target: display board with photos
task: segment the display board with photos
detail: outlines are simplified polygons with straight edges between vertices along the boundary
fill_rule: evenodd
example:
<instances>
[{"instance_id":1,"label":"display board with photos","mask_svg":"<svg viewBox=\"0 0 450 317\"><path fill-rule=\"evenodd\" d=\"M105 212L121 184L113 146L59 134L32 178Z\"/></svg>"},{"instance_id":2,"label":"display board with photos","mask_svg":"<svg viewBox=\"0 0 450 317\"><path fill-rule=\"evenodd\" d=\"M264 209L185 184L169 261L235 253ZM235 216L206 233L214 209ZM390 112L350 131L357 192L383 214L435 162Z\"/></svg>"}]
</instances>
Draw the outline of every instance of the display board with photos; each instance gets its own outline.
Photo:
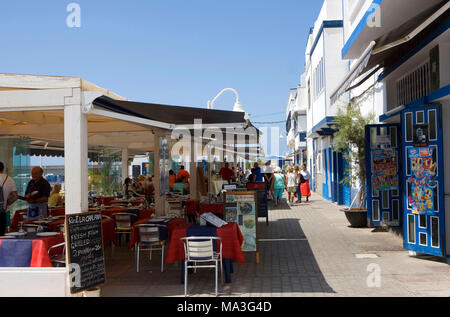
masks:
<instances>
[{"instance_id":1,"label":"display board with photos","mask_svg":"<svg viewBox=\"0 0 450 317\"><path fill-rule=\"evenodd\" d=\"M238 225L244 237L244 242L241 249L245 252L257 252L257 214L256 210L257 206L256 204L257 198L256 193L247 191L243 192L238 191L234 192L229 192L225 193L225 209L224 220L227 222L236 222Z\"/></svg>"}]
</instances>

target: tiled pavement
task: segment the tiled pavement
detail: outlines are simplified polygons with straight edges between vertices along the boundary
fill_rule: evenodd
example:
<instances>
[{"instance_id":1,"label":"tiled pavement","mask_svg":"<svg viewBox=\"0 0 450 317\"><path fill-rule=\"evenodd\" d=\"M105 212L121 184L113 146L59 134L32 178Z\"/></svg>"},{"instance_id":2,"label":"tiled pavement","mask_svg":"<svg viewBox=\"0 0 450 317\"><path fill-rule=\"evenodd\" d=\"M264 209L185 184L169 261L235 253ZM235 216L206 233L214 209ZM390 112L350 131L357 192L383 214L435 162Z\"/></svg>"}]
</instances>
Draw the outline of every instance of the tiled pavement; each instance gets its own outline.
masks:
<instances>
[{"instance_id":1,"label":"tiled pavement","mask_svg":"<svg viewBox=\"0 0 450 317\"><path fill-rule=\"evenodd\" d=\"M450 296L450 266L434 257L412 258L402 249L402 238L388 232L375 232L369 228L360 229L350 228L344 214L337 207L314 194L309 203L305 203L290 207L285 204L270 211L270 225L266 226L264 218L260 218L258 228L260 263L257 265L254 253L245 254L247 262L244 266L234 262L233 283L219 286L219 296L250 297L346 296ZM119 297L138 296L158 297L163 296L184 296L184 289L180 281L180 266L176 264L167 265L165 273L160 272L160 258L155 252L152 262L142 259L140 273L136 273L134 253L123 247L116 247L113 258L108 250L105 255L106 261L107 282L102 289L102 296L115 296ZM189 295L193 297L204 296L214 296L214 270L203 269L189 277ZM375 272L373 268L378 269L381 274L379 287L369 287L367 282L379 281L370 278ZM369 254L378 258L356 258L356 254Z\"/></svg>"}]
</instances>

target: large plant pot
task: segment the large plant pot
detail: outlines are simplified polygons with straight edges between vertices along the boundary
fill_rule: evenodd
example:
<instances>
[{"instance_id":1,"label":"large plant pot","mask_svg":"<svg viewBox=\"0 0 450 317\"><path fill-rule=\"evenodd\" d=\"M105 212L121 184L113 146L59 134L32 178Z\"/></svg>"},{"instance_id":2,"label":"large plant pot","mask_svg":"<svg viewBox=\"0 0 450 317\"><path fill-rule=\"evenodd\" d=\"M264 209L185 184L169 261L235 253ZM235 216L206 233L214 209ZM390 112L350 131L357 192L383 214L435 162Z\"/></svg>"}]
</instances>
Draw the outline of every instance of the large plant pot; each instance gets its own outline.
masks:
<instances>
[{"instance_id":1,"label":"large plant pot","mask_svg":"<svg viewBox=\"0 0 450 317\"><path fill-rule=\"evenodd\" d=\"M350 223L351 227L358 228L363 228L367 227L367 209L351 209L347 208L345 209L341 209L345 214L347 219Z\"/></svg>"}]
</instances>

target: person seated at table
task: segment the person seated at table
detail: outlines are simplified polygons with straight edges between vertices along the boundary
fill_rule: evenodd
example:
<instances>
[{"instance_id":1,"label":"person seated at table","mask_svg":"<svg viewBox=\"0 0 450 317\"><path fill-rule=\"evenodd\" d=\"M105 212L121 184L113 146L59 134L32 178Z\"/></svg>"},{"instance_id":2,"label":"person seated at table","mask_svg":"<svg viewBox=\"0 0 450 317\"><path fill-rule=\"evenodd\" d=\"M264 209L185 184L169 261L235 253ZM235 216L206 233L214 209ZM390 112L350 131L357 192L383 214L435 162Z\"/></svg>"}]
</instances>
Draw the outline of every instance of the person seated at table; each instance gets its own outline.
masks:
<instances>
[{"instance_id":1,"label":"person seated at table","mask_svg":"<svg viewBox=\"0 0 450 317\"><path fill-rule=\"evenodd\" d=\"M172 170L170 170L169 173L169 187L172 187L176 182L176 176L174 171Z\"/></svg>"},{"instance_id":2,"label":"person seated at table","mask_svg":"<svg viewBox=\"0 0 450 317\"><path fill-rule=\"evenodd\" d=\"M61 206L62 204L62 198L60 195L61 187L59 184L55 184L52 192L50 195L49 200L49 204L48 202L49 207L54 207Z\"/></svg>"},{"instance_id":3,"label":"person seated at table","mask_svg":"<svg viewBox=\"0 0 450 317\"><path fill-rule=\"evenodd\" d=\"M180 182L176 182L172 187L172 190L175 192L179 192L185 195L189 194L189 183L188 183L186 178L184 177L183 176Z\"/></svg>"},{"instance_id":4,"label":"person seated at table","mask_svg":"<svg viewBox=\"0 0 450 317\"><path fill-rule=\"evenodd\" d=\"M149 204L153 202L154 192L154 187L152 179L153 179L152 176L148 176L145 183L145 198Z\"/></svg>"},{"instance_id":5,"label":"person seated at table","mask_svg":"<svg viewBox=\"0 0 450 317\"><path fill-rule=\"evenodd\" d=\"M233 170L229 168L229 164L227 161L224 166L220 169L219 174L222 178L224 181L228 181L230 183L234 175L234 174Z\"/></svg>"},{"instance_id":6,"label":"person seated at table","mask_svg":"<svg viewBox=\"0 0 450 317\"><path fill-rule=\"evenodd\" d=\"M123 187L123 193L126 199L129 199L133 197L143 197L143 195L138 194L135 189L135 188L132 183L130 178L126 178Z\"/></svg>"},{"instance_id":7,"label":"person seated at table","mask_svg":"<svg viewBox=\"0 0 450 317\"><path fill-rule=\"evenodd\" d=\"M29 220L40 218L46 218L48 215L48 199L50 195L51 191L51 187L49 183L43 176L43 169L38 166L32 168L31 175L32 179L28 183L23 200L27 201L29 205L28 213L27 215Z\"/></svg>"},{"instance_id":8,"label":"person seated at table","mask_svg":"<svg viewBox=\"0 0 450 317\"><path fill-rule=\"evenodd\" d=\"M182 165L181 164L179 172L177 174L177 178L180 182L181 181L183 176L184 177L189 181L190 175L188 171L186 171L184 166Z\"/></svg>"}]
</instances>

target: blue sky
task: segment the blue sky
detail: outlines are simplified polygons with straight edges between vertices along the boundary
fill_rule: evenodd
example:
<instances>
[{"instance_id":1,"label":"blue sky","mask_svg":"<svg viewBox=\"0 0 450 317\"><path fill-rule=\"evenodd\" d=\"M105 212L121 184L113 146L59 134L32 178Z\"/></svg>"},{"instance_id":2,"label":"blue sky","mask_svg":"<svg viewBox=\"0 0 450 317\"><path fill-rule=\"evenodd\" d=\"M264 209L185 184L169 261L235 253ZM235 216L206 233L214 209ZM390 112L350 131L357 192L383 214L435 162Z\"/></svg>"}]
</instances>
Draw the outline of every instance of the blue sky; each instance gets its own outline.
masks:
<instances>
[{"instance_id":1,"label":"blue sky","mask_svg":"<svg viewBox=\"0 0 450 317\"><path fill-rule=\"evenodd\" d=\"M251 120L255 122L283 121L289 89L297 86L304 67L304 53L308 32L319 12L323 1L289 0L278 1L272 0L188 0L80 0L76 1L54 0L17 0L0 2L1 72L50 75L78 76L132 100L173 105L203 107L223 88L232 87L238 91L245 110L252 115ZM77 2L81 8L81 28L69 28L66 24L67 13L66 8L70 2ZM220 98L215 105L217 109L232 110L235 95L229 93ZM285 139L280 142L285 152Z\"/></svg>"}]
</instances>

